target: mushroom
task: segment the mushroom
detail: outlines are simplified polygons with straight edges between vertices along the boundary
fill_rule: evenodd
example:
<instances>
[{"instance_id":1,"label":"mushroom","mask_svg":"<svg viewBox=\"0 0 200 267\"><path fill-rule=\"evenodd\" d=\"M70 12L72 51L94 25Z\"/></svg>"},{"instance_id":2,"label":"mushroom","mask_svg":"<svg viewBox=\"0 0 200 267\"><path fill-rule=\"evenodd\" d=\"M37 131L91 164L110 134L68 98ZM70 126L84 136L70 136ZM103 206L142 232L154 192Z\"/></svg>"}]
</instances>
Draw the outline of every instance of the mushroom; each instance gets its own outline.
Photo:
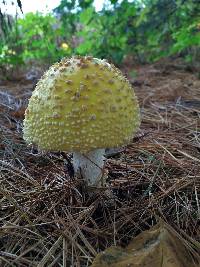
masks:
<instances>
[{"instance_id":1,"label":"mushroom","mask_svg":"<svg viewBox=\"0 0 200 267\"><path fill-rule=\"evenodd\" d=\"M85 180L88 186L100 187L105 184L105 176L103 172L105 148L112 148L121 146L128 143L134 135L140 124L140 119L138 102L130 83L114 65L110 64L106 61L88 56L84 57L79 56L75 56L71 58L65 58L59 63L52 65L39 81L30 99L25 114L23 133L24 138L27 143L36 145L41 149L47 151L64 151L73 153L73 165L76 176Z\"/></svg>"}]
</instances>

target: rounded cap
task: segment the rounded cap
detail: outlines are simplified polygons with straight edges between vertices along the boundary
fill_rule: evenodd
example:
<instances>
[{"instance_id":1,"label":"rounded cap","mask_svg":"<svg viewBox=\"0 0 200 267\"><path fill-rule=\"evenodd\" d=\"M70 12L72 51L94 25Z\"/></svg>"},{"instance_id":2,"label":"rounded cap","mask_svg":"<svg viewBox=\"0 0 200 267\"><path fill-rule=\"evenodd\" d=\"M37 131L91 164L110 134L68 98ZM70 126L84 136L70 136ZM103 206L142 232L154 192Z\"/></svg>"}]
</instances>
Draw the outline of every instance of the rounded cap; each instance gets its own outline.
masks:
<instances>
[{"instance_id":1,"label":"rounded cap","mask_svg":"<svg viewBox=\"0 0 200 267\"><path fill-rule=\"evenodd\" d=\"M139 108L137 99L129 82L115 66L97 58L76 56L69 59L65 58L59 63L54 64L43 76L38 83L29 101L28 107L25 113L24 126L23 130L24 134L24 139L30 144L35 144L40 148L44 150L55 151L77 151L83 153L100 148L104 148L117 147L128 143L138 128L140 123Z\"/></svg>"}]
</instances>

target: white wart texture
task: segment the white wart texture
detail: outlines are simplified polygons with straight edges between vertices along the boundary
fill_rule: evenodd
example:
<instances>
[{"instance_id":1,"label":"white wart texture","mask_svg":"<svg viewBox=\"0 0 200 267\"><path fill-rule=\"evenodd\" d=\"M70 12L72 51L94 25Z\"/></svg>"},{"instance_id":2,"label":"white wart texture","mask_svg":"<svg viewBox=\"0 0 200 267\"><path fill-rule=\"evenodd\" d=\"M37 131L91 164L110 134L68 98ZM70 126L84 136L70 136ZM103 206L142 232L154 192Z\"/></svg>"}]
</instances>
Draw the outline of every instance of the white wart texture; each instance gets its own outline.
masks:
<instances>
[{"instance_id":1,"label":"white wart texture","mask_svg":"<svg viewBox=\"0 0 200 267\"><path fill-rule=\"evenodd\" d=\"M134 135L140 124L139 108L137 99L131 86L128 81L117 68L103 60L90 57L78 57L65 58L59 63L54 64L43 76L38 83L29 101L28 107L25 114L24 125L24 138L28 143L37 145L40 149L50 151L62 151L86 153L95 149L121 146L129 142Z\"/></svg>"}]
</instances>

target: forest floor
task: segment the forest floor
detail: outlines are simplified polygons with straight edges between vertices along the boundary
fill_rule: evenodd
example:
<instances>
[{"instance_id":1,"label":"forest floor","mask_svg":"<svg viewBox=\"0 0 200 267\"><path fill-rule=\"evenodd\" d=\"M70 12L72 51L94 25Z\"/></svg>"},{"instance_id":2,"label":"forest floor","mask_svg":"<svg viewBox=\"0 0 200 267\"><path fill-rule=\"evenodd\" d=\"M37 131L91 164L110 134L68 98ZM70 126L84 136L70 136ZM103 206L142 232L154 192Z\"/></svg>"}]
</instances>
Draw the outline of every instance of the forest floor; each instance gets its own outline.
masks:
<instances>
[{"instance_id":1,"label":"forest floor","mask_svg":"<svg viewBox=\"0 0 200 267\"><path fill-rule=\"evenodd\" d=\"M140 130L130 144L116 153L108 155L106 166L108 173L108 184L113 193L112 197L102 191L88 197L81 182L74 179L69 172L69 162L71 155L60 153L43 153L27 146L22 137L22 125L25 109L32 91L35 85L34 81L27 81L23 75L9 81L3 81L0 76L0 166L1 170L0 183L0 266L62 266L63 257L66 257L67 266L89 266L98 252L114 244L125 246L135 236L155 224L159 217L175 228L178 232L200 242L200 82L199 73L188 68L181 62L162 61L152 65L136 66L124 66L123 70L129 78L139 99L142 117L142 122Z\"/></svg>"}]
</instances>

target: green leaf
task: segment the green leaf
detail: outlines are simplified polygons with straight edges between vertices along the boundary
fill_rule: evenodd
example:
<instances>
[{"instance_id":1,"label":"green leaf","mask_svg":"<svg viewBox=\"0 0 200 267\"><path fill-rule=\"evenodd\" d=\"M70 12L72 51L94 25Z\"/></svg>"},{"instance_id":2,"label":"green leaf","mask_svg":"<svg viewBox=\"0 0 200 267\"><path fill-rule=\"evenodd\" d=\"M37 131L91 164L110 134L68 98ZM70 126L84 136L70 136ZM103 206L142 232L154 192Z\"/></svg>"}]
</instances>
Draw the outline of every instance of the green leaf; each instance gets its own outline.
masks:
<instances>
[{"instance_id":1,"label":"green leaf","mask_svg":"<svg viewBox=\"0 0 200 267\"><path fill-rule=\"evenodd\" d=\"M94 8L92 7L90 7L86 9L80 14L80 22L86 25L90 22L93 17L94 13Z\"/></svg>"}]
</instances>

